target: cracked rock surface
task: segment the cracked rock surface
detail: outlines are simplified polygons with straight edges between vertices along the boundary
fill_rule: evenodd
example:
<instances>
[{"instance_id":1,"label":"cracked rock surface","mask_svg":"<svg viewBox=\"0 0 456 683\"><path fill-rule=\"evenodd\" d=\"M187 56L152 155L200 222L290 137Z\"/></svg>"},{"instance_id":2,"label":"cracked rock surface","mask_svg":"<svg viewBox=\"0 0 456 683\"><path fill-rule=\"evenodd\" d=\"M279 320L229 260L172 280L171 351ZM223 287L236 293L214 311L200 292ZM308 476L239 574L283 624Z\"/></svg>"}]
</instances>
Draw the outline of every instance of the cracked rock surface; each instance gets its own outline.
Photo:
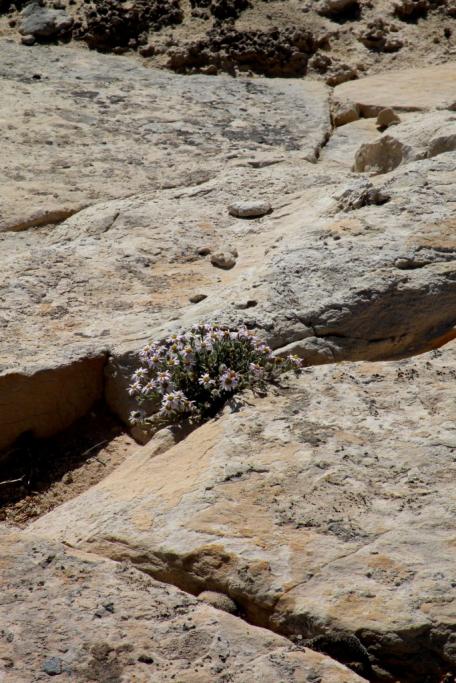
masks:
<instances>
[{"instance_id":1,"label":"cracked rock surface","mask_svg":"<svg viewBox=\"0 0 456 683\"><path fill-rule=\"evenodd\" d=\"M194 593L209 589L225 593L242 607L250 621L305 638L342 633L356 635L368 652L374 674L362 668L358 671L373 681L377 670L385 670L402 682L434 680L456 667L456 588L454 580L455 493L454 488L456 433L454 426L456 363L455 349L448 348L412 359L387 363L348 363L310 368L286 390L264 399L249 399L238 413L226 408L222 418L210 422L170 449L160 454L154 439L101 483L32 524L31 531L116 560L129 561L150 575Z\"/></svg>"},{"instance_id":2,"label":"cracked rock surface","mask_svg":"<svg viewBox=\"0 0 456 683\"><path fill-rule=\"evenodd\" d=\"M248 395L176 444L171 430L161 431L100 482L20 531L4 523L0 529L0 683L36 683L50 678L87 683L219 683L255 681L263 683L453 683L456 669L455 523L456 235L455 63L438 64L449 55L451 32L433 53L429 46L451 14L450 2L402 3L334 2L302 3L303 13L329 31L326 37L309 30L309 79L273 79L195 74L187 77L148 67L164 63L103 54L76 46L19 46L6 36L15 26L15 9L1 0L0 35L0 119L2 126L0 221L0 460L22 454L31 473L34 449L16 446L59 433L98 406L115 414L125 427L133 404L127 390L140 346L203 321L249 326L279 354L298 353L309 366L300 379L285 381L263 398ZM264 11L283 18L273 40L308 38L288 29L288 3L253 3L197 0L182 9L178 1L141 2L142 12L168 10L188 28L188 12L205 26L203 15L236 14L235 26L217 28L250 58L251 41L273 67L276 53L265 54L265 28L248 21ZM378 45L404 45L375 59L353 22L375 21L375 12L386 14ZM128 31L138 32L134 4L101 3L92 24L128 14ZM79 5L59 1L44 10L69 14L77 31ZM375 118L385 108L401 121L380 133ZM343 65L335 57L349 34L358 45ZM413 59L414 69L392 69L410 64L410 43L422 29L424 37ZM389 65L388 72L356 79L373 65ZM287 66L307 67L307 56L295 51ZM152 57L156 48L139 35L137 43ZM33 493L24 476L21 481L33 506ZM143 444L151 434L131 432ZM362 69L354 63L357 53L366 59ZM168 39L169 54L181 44ZM98 442L84 452L97 456ZM426 49L430 58L415 68Z\"/></svg>"},{"instance_id":3,"label":"cracked rock surface","mask_svg":"<svg viewBox=\"0 0 456 683\"><path fill-rule=\"evenodd\" d=\"M140 683L181 681L185 683L242 682L250 680L260 683L313 683L316 679L334 683L361 683L363 679L328 657L308 649L299 648L283 637L250 625L175 588L153 580L126 563L117 563L37 538L25 540L5 532L0 535L2 558L0 573L2 584L0 646L0 669L4 683L39 683L51 680L87 683ZM49 622L52 603L52 628Z\"/></svg>"},{"instance_id":4,"label":"cracked rock surface","mask_svg":"<svg viewBox=\"0 0 456 683\"><path fill-rule=\"evenodd\" d=\"M330 132L328 93L323 85L311 81L187 78L146 69L124 58L77 52L69 48L39 47L18 54L18 48L4 41L3 81L8 95L0 105L12 113L3 161L5 180L1 242L3 265L0 362L1 448L28 428L45 437L86 412L103 382L103 363L109 359L106 393L111 408L125 421L131 407L125 389L136 352L143 342L189 326L195 321L217 319L236 326L243 322L258 330L273 347L293 350L312 364L347 359L384 359L415 353L444 340L456 321L456 293L453 190L455 163L452 111L412 114L391 132L407 151L398 167L371 178L372 188L359 198L359 174L350 170L360 156L384 139L370 119L361 144L358 135L361 120L339 127L326 145ZM274 205L274 213L248 221L228 215L230 204L251 198ZM52 130L56 139L66 125L54 118L65 109L81 133L42 150L44 130ZM210 265L216 253L239 254L229 271ZM41 69L42 79L24 84L23 65L33 56L33 70ZM69 380L74 364L81 363L89 391ZM432 159L420 150L438 121L440 131L431 137ZM386 170L391 167L389 146L381 151ZM27 118L20 115L29 97L34 104ZM36 396L46 395L45 406L36 414ZM196 305L189 300L203 290L206 297ZM64 386L64 402L57 392L48 387ZM88 146L97 162L86 162ZM86 368L85 358L100 360ZM91 203L77 212L75 203ZM11 393L11 382L21 388Z\"/></svg>"}]
</instances>

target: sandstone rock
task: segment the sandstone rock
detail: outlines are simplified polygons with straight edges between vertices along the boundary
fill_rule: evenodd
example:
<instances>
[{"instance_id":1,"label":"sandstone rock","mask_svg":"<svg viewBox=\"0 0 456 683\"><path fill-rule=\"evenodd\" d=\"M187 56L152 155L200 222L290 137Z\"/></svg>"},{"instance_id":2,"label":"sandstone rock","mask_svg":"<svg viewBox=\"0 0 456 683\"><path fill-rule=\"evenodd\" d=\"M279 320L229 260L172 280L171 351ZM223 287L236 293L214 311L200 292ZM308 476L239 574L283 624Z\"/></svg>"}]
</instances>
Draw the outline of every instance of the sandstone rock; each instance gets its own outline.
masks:
<instances>
[{"instance_id":1,"label":"sandstone rock","mask_svg":"<svg viewBox=\"0 0 456 683\"><path fill-rule=\"evenodd\" d=\"M89 350L84 358L62 360L57 367L52 367L52 363L43 364L40 370L0 371L0 401L1 411L0 450L10 445L20 435L28 431L38 438L50 436L64 429L88 412L94 403L103 396L103 370L106 360L105 354L92 354Z\"/></svg>"},{"instance_id":2,"label":"sandstone rock","mask_svg":"<svg viewBox=\"0 0 456 683\"><path fill-rule=\"evenodd\" d=\"M228 208L230 215L242 218L252 218L261 217L271 212L272 208L270 202L263 200L250 200L246 201L236 201L230 204Z\"/></svg>"},{"instance_id":3,"label":"sandstone rock","mask_svg":"<svg viewBox=\"0 0 456 683\"><path fill-rule=\"evenodd\" d=\"M212 265L223 269L228 270L232 268L236 265L236 259L231 252L217 252L211 255L211 261Z\"/></svg>"},{"instance_id":4,"label":"sandstone rock","mask_svg":"<svg viewBox=\"0 0 456 683\"><path fill-rule=\"evenodd\" d=\"M361 30L358 36L359 40L369 49L379 52L396 52L402 48L404 44L402 39L395 35L395 26L390 24L381 17L377 17L372 21L367 23L367 26Z\"/></svg>"},{"instance_id":5,"label":"sandstone rock","mask_svg":"<svg viewBox=\"0 0 456 683\"><path fill-rule=\"evenodd\" d=\"M456 120L454 114L443 111L426 114L410 115L404 122L394 127L394 131L386 133L375 141L361 145L355 156L354 170L361 172L385 173L392 170L402 164L414 160L428 158L447 152L456 150Z\"/></svg>"},{"instance_id":6,"label":"sandstone rock","mask_svg":"<svg viewBox=\"0 0 456 683\"><path fill-rule=\"evenodd\" d=\"M194 308L188 301L197 288L209 293L225 284L223 270L216 271L195 253L195 245L209 245L216 252L221 250L232 221L225 208L234 197L266 183L272 199L283 197L285 191L296 191L301 182L295 171L295 163L312 166L305 158L314 160L330 128L328 96L322 84L304 85L291 81L255 83L226 79L227 90L208 76L189 79L145 69L127 60L65 48L43 47L28 51L2 40L0 46L2 56L0 118L7 121L0 166L3 182L0 230L4 276L1 290L14 314L1 313L0 403L9 407L0 413L1 449L28 428L43 436L51 424L65 426L68 421L59 419L60 383L41 379L72 362L95 355L104 358L113 341L123 347L127 339L136 339L132 350L156 332L155 327L180 317L180 309ZM87 411L95 395L88 389L87 399L80 403L80 384L76 382L73 402L71 381L65 382L65 402L81 408L62 412L79 416L79 410ZM273 152L287 153L287 163L252 168L248 161ZM47 396L37 411L35 390L30 393L30 383ZM200 303L197 315L204 315L214 305ZM58 131L58 139L49 140L49 130ZM40 81L31 80L29 73L42 74ZM125 404L125 398L112 398L113 403ZM89 148L94 161L86 161ZM18 382L12 390L10 376Z\"/></svg>"},{"instance_id":7,"label":"sandstone rock","mask_svg":"<svg viewBox=\"0 0 456 683\"><path fill-rule=\"evenodd\" d=\"M412 162L370 182L391 200L381 205L368 203L348 214L327 195L353 194L354 177L329 164L300 178L304 188L258 226L232 236L243 252L235 269L213 269L210 262L195 255L195 245L208 238L208 216L220 215L213 242L221 244L229 239L232 220L226 213L228 185L239 180L239 167L219 180L221 189L201 196L196 189L161 191L159 204L154 193L87 208L47 233L10 233L2 238L3 278L7 304L14 315L3 321L2 351L5 374L20 375L26 358L30 377L67 363L70 352L73 358L86 358L88 350L110 352L104 394L112 410L126 421L133 405L126 391L136 364L138 348L152 338L158 339L201 320L219 320L235 327L246 321L277 349L281 348L302 354L310 364L337 360L389 358L423 349L453 326L455 317L454 252L454 206L451 192L455 153L446 153L430 159ZM45 385L56 394L46 399L50 409L38 412L45 425L54 420L61 396L58 383ZM263 169L248 169L248 175L281 172L288 182L296 178L295 170L277 165ZM11 441L32 424L20 418L1 430ZM428 265L403 272L395 266L396 259L418 257ZM197 286L210 295L196 307L187 301ZM2 403L11 403L11 383L2 379ZM14 394L14 413L29 400L18 389ZM238 302L257 301L256 307L241 310ZM337 134L360 124L361 120L338 129ZM18 385L29 392L27 384Z\"/></svg>"},{"instance_id":8,"label":"sandstone rock","mask_svg":"<svg viewBox=\"0 0 456 683\"><path fill-rule=\"evenodd\" d=\"M36 38L48 38L60 34L72 28L73 20L64 10L58 9L50 9L42 6L36 2L30 2L24 9L21 14L20 29L20 33L25 36L33 35Z\"/></svg>"},{"instance_id":9,"label":"sandstone rock","mask_svg":"<svg viewBox=\"0 0 456 683\"><path fill-rule=\"evenodd\" d=\"M195 304L199 303L208 297L207 296L207 295L202 293L198 293L191 296L189 299L190 302Z\"/></svg>"},{"instance_id":10,"label":"sandstone rock","mask_svg":"<svg viewBox=\"0 0 456 683\"><path fill-rule=\"evenodd\" d=\"M350 12L356 13L359 9L359 4L358 0L322 0L317 6L317 11L323 15L332 18L338 18L345 13Z\"/></svg>"},{"instance_id":11,"label":"sandstone rock","mask_svg":"<svg viewBox=\"0 0 456 683\"><path fill-rule=\"evenodd\" d=\"M388 134L374 142L363 145L356 152L353 169L358 172L385 173L393 170L401 164L413 159L410 148L406 146L396 138Z\"/></svg>"},{"instance_id":12,"label":"sandstone rock","mask_svg":"<svg viewBox=\"0 0 456 683\"><path fill-rule=\"evenodd\" d=\"M7 132L4 137L0 170L3 180L2 205L0 209L0 231L26 228L44 224L47 214L49 223L60 222L59 211L79 211L83 206L140 192L196 185L215 177L228 166L226 156L253 154L266 149L294 151L314 160L329 128L327 97L323 84L313 83L299 87L296 81L264 81L253 85L241 80L217 80L201 76L189 79L143 67L128 59L68 48L37 46L28 51L1 38L0 117ZM228 189L225 206L242 187L248 192L251 188L240 178L239 186ZM34 73L44 74L38 84L30 77ZM245 148L246 139L249 143L248 153Z\"/></svg>"},{"instance_id":13,"label":"sandstone rock","mask_svg":"<svg viewBox=\"0 0 456 683\"><path fill-rule=\"evenodd\" d=\"M362 683L363 679L322 654L299 648L283 637L250 625L170 586L158 582L125 563L120 564L37 538L28 540L5 533L1 533L2 560L0 572L2 584L0 663L4 683L57 680L138 682L147 681L194 683L212 683L219 680L229 680L241 683L250 680L260 683L312 683L316 676L328 683Z\"/></svg>"},{"instance_id":14,"label":"sandstone rock","mask_svg":"<svg viewBox=\"0 0 456 683\"><path fill-rule=\"evenodd\" d=\"M394 13L396 16L403 20L410 21L416 21L418 18L426 15L433 3L428 0L396 0L393 5Z\"/></svg>"},{"instance_id":15,"label":"sandstone rock","mask_svg":"<svg viewBox=\"0 0 456 683\"><path fill-rule=\"evenodd\" d=\"M347 121L335 129L327 144L323 149L321 155L321 161L325 163L341 166L349 172L353 166L353 161L356 153L362 143L370 143L378 138L378 130L375 124L375 120L368 118L359 118L359 113L357 117L354 121ZM347 111L358 111L349 109L344 105L342 112Z\"/></svg>"},{"instance_id":16,"label":"sandstone rock","mask_svg":"<svg viewBox=\"0 0 456 683\"><path fill-rule=\"evenodd\" d=\"M393 125L400 123L401 121L400 117L395 113L393 109L389 108L385 108L380 111L377 117L376 122L377 127L382 130L387 128Z\"/></svg>"},{"instance_id":17,"label":"sandstone rock","mask_svg":"<svg viewBox=\"0 0 456 683\"><path fill-rule=\"evenodd\" d=\"M221 418L208 423L162 455L150 458L147 446L126 460L119 469L86 493L35 522L28 533L38 534L121 561L128 560L151 575L196 593L209 588L232 598L253 622L306 638L356 635L371 664L388 672L394 679L407 681L438 680L456 667L455 641L456 591L454 584L454 521L453 452L456 442L453 420L453 392L456 358L454 346L404 361L372 364L345 364L307 369L301 379L291 381L289 389L264 399L249 399L237 413L227 409Z\"/></svg>"},{"instance_id":18,"label":"sandstone rock","mask_svg":"<svg viewBox=\"0 0 456 683\"><path fill-rule=\"evenodd\" d=\"M449 105L454 99L454 93L456 86L456 71L454 63L449 63L426 67L389 72L371 76L352 82L343 83L334 90L337 98L349 100L358 105L363 116L376 116L382 108L392 108L397 111L405 111L428 110Z\"/></svg>"},{"instance_id":19,"label":"sandstone rock","mask_svg":"<svg viewBox=\"0 0 456 683\"><path fill-rule=\"evenodd\" d=\"M343 190L340 194L335 195L335 199L337 203L337 207L342 211L349 212L363 207L369 205L381 205L385 203L389 200L389 196L385 191L380 188L376 187L366 179L363 178L356 181L351 185Z\"/></svg>"},{"instance_id":20,"label":"sandstone rock","mask_svg":"<svg viewBox=\"0 0 456 683\"><path fill-rule=\"evenodd\" d=\"M358 74L355 68L351 66L344 64L339 64L331 67L325 80L328 86L334 87L342 83L353 80L358 78Z\"/></svg>"},{"instance_id":21,"label":"sandstone rock","mask_svg":"<svg viewBox=\"0 0 456 683\"><path fill-rule=\"evenodd\" d=\"M30 46L34 45L36 41L35 37L31 34L26 34L21 37L21 44L28 46Z\"/></svg>"},{"instance_id":22,"label":"sandstone rock","mask_svg":"<svg viewBox=\"0 0 456 683\"><path fill-rule=\"evenodd\" d=\"M349 101L341 101L337 100L332 102L331 110L333 123L336 127L342 126L357 120L359 119L359 111L357 105Z\"/></svg>"}]
</instances>

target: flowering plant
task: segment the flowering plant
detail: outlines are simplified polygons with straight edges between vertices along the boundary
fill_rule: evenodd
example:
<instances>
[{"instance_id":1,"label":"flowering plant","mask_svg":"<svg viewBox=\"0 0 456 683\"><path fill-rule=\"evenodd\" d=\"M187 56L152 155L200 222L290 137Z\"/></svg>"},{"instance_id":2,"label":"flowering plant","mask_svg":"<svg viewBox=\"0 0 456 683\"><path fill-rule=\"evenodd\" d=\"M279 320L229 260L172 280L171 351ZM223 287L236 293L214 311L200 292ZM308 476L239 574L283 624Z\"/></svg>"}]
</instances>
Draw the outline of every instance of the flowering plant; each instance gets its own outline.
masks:
<instances>
[{"instance_id":1,"label":"flowering plant","mask_svg":"<svg viewBox=\"0 0 456 683\"><path fill-rule=\"evenodd\" d=\"M296 356L278 357L273 355L271 349L244 326L235 332L224 326L202 324L193 326L189 332L178 335L172 335L163 342L147 345L139 354L141 364L132 377L129 393L136 398L139 404L152 399L157 403L157 412L149 417L141 410L131 412L130 418L131 424L171 424L182 420L199 421L211 416L234 394L247 388L265 391L268 383L275 380L280 373L292 370L298 375L302 368L302 360Z\"/></svg>"}]
</instances>

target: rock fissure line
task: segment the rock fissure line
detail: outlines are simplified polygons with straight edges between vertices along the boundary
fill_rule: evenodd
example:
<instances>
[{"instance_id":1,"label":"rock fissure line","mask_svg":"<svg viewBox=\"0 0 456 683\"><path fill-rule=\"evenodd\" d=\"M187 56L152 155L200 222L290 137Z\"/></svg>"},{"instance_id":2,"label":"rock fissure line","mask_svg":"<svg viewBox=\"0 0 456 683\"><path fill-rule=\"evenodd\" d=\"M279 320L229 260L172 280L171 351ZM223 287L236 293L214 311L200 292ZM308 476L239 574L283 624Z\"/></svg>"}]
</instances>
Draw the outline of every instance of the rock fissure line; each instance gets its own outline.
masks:
<instances>
[{"instance_id":1,"label":"rock fissure line","mask_svg":"<svg viewBox=\"0 0 456 683\"><path fill-rule=\"evenodd\" d=\"M88 206L64 209L44 210L25 220L18 222L13 222L0 227L0 232L20 232L35 228L42 227L48 225L57 225L84 210Z\"/></svg>"},{"instance_id":2,"label":"rock fissure line","mask_svg":"<svg viewBox=\"0 0 456 683\"><path fill-rule=\"evenodd\" d=\"M309 622L301 629L294 623L294 616L291 612L286 619L276 620L276 607L286 593L282 593L270 606L253 601L244 591L234 591L227 585L213 577L199 578L182 568L181 563L186 561L186 557L176 557L174 563L170 563L170 555L158 551L132 555L128 545L117 538L110 539L105 537L105 542L93 549L88 545L91 553L119 562L130 562L136 569L161 582L175 587L189 594L196 596L205 591L210 591L226 596L238 606L237 617L254 626L261 627L288 638L294 643L323 653L351 668L372 683L394 680L398 683L423 683L422 675L417 676L413 674L404 676L403 672L407 669L407 657L413 658L416 653L414 648L419 647L420 653L424 651L428 653L429 671L433 672L438 661L443 671L448 668L436 649L431 646L429 628L422 629L420 642L410 642L398 660L395 652L388 653L379 636L372 632L367 633L366 644L362 643L366 636L362 633L348 633L336 628L329 627L322 633ZM410 639L410 633L399 631L390 635L406 644ZM440 683L440 679L429 678L429 683ZM342 559L354 553L349 553L337 559ZM307 631L307 636L302 636L302 630ZM315 632L309 637L309 628ZM78 548L67 543L68 548ZM118 546L124 546L125 550L121 550Z\"/></svg>"}]
</instances>

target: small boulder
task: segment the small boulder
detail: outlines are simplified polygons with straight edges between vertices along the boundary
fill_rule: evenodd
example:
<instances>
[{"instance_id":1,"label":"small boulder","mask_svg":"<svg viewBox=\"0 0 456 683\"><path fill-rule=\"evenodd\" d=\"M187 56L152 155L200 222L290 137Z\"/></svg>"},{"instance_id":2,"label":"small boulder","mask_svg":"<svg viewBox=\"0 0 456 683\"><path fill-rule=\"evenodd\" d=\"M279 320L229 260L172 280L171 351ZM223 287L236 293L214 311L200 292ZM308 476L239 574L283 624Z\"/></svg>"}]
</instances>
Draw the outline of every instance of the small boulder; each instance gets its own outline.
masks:
<instances>
[{"instance_id":1,"label":"small boulder","mask_svg":"<svg viewBox=\"0 0 456 683\"><path fill-rule=\"evenodd\" d=\"M400 117L395 113L393 109L389 108L383 108L379 113L376 120L376 124L377 128L382 131L392 125L395 125L401 122Z\"/></svg>"},{"instance_id":2,"label":"small boulder","mask_svg":"<svg viewBox=\"0 0 456 683\"><path fill-rule=\"evenodd\" d=\"M60 658L56 657L52 657L45 660L43 664L42 670L50 676L56 676L62 674L62 662Z\"/></svg>"},{"instance_id":3,"label":"small boulder","mask_svg":"<svg viewBox=\"0 0 456 683\"><path fill-rule=\"evenodd\" d=\"M31 34L26 34L28 35L23 35L21 38L21 44L23 45L30 46L35 45L36 41L35 37Z\"/></svg>"},{"instance_id":4,"label":"small boulder","mask_svg":"<svg viewBox=\"0 0 456 683\"><path fill-rule=\"evenodd\" d=\"M24 36L32 36L36 38L50 38L66 32L72 28L73 20L64 10L48 9L33 1L25 7L21 14L19 32Z\"/></svg>"},{"instance_id":5,"label":"small boulder","mask_svg":"<svg viewBox=\"0 0 456 683\"><path fill-rule=\"evenodd\" d=\"M348 212L370 205L381 205L387 202L390 198L388 194L380 188L376 187L366 178L359 178L354 181L341 192L337 193L334 197L338 210Z\"/></svg>"},{"instance_id":6,"label":"small boulder","mask_svg":"<svg viewBox=\"0 0 456 683\"><path fill-rule=\"evenodd\" d=\"M345 64L334 64L328 72L325 82L331 87L334 87L348 81L358 79L358 74L356 69L349 65Z\"/></svg>"},{"instance_id":7,"label":"small boulder","mask_svg":"<svg viewBox=\"0 0 456 683\"><path fill-rule=\"evenodd\" d=\"M200 303L202 301L207 298L207 295L202 293L198 293L193 295L189 298L189 301L194 304Z\"/></svg>"},{"instance_id":8,"label":"small boulder","mask_svg":"<svg viewBox=\"0 0 456 683\"><path fill-rule=\"evenodd\" d=\"M345 12L354 12L360 9L358 0L323 0L317 7L318 13L329 18L337 18Z\"/></svg>"},{"instance_id":9,"label":"small boulder","mask_svg":"<svg viewBox=\"0 0 456 683\"><path fill-rule=\"evenodd\" d=\"M334 100L332 103L332 119L334 127L339 127L360 119L359 107L356 103L346 100Z\"/></svg>"},{"instance_id":10,"label":"small boulder","mask_svg":"<svg viewBox=\"0 0 456 683\"><path fill-rule=\"evenodd\" d=\"M233 268L236 264L236 258L231 252L225 251L223 252L219 252L212 254L211 258L211 262L213 266L227 270Z\"/></svg>"},{"instance_id":11,"label":"small boulder","mask_svg":"<svg viewBox=\"0 0 456 683\"><path fill-rule=\"evenodd\" d=\"M270 213L272 210L271 204L265 200L251 200L247 201L236 201L229 205L228 210L230 215L241 218L254 218L263 216Z\"/></svg>"}]
</instances>

